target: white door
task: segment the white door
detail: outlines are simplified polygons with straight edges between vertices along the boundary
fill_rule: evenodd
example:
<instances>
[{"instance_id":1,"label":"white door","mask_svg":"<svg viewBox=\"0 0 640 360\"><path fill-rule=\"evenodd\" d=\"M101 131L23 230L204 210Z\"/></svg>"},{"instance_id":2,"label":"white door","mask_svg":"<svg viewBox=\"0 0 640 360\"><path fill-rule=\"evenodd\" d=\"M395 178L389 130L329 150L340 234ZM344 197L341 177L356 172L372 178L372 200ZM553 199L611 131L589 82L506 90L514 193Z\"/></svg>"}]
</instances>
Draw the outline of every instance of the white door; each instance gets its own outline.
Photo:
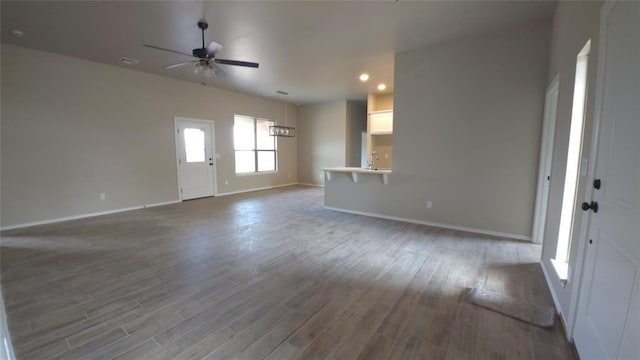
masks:
<instances>
[{"instance_id":1,"label":"white door","mask_svg":"<svg viewBox=\"0 0 640 360\"><path fill-rule=\"evenodd\" d=\"M182 118L176 118L175 121L179 196L180 200L185 200L211 196L215 196L214 187L215 178L214 137L214 127L212 121Z\"/></svg>"},{"instance_id":2,"label":"white door","mask_svg":"<svg viewBox=\"0 0 640 360\"><path fill-rule=\"evenodd\" d=\"M599 190L595 184L590 201L598 204L597 212L591 211L582 280L579 294L574 339L581 359L640 359L640 122L640 1L621 1L616 3L604 3L601 16L600 67L598 73L598 95L596 108L599 124L595 169L593 179L602 181Z\"/></svg>"},{"instance_id":3,"label":"white door","mask_svg":"<svg viewBox=\"0 0 640 360\"><path fill-rule=\"evenodd\" d=\"M559 79L557 75L547 89L545 97L545 104L541 143L538 178L538 184L532 238L533 242L542 243L546 219L549 193L549 189L555 131L557 107Z\"/></svg>"}]
</instances>

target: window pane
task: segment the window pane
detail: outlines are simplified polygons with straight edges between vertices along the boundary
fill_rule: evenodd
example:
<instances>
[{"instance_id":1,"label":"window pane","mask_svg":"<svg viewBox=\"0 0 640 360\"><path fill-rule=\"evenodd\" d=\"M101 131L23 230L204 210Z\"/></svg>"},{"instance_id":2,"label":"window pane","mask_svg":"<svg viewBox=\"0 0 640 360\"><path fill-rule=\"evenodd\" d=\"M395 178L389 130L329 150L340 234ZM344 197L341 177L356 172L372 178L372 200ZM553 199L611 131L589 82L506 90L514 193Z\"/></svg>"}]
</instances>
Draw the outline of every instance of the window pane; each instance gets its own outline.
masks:
<instances>
[{"instance_id":1,"label":"window pane","mask_svg":"<svg viewBox=\"0 0 640 360\"><path fill-rule=\"evenodd\" d=\"M257 149L262 150L275 150L275 137L269 135L269 126L273 126L274 122L266 120L258 119L256 120L257 130Z\"/></svg>"},{"instance_id":2,"label":"window pane","mask_svg":"<svg viewBox=\"0 0 640 360\"><path fill-rule=\"evenodd\" d=\"M205 133L202 129L194 128L184 128L184 136L186 159L186 163L199 162L205 162Z\"/></svg>"},{"instance_id":3,"label":"window pane","mask_svg":"<svg viewBox=\"0 0 640 360\"><path fill-rule=\"evenodd\" d=\"M258 151L258 171L275 171L275 151Z\"/></svg>"},{"instance_id":4,"label":"window pane","mask_svg":"<svg viewBox=\"0 0 640 360\"><path fill-rule=\"evenodd\" d=\"M253 150L255 145L254 128L254 122L253 118L249 118L241 116L236 116L234 122L234 145L236 150Z\"/></svg>"},{"instance_id":5,"label":"window pane","mask_svg":"<svg viewBox=\"0 0 640 360\"><path fill-rule=\"evenodd\" d=\"M255 172L255 158L254 151L235 151L235 163L236 173L240 173Z\"/></svg>"}]
</instances>

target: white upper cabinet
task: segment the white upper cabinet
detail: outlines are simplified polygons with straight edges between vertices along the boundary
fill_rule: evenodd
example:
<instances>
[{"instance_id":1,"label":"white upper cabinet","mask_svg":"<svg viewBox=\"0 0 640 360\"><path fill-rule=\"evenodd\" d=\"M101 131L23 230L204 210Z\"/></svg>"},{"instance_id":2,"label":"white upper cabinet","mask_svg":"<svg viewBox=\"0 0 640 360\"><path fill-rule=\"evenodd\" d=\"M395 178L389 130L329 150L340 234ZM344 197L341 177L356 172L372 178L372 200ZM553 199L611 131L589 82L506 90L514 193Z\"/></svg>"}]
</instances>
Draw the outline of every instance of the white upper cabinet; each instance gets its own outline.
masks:
<instances>
[{"instance_id":1,"label":"white upper cabinet","mask_svg":"<svg viewBox=\"0 0 640 360\"><path fill-rule=\"evenodd\" d=\"M370 134L375 135L392 134L393 130L393 110L388 110L386 111L379 111L370 113L370 124L371 128L370 130Z\"/></svg>"}]
</instances>

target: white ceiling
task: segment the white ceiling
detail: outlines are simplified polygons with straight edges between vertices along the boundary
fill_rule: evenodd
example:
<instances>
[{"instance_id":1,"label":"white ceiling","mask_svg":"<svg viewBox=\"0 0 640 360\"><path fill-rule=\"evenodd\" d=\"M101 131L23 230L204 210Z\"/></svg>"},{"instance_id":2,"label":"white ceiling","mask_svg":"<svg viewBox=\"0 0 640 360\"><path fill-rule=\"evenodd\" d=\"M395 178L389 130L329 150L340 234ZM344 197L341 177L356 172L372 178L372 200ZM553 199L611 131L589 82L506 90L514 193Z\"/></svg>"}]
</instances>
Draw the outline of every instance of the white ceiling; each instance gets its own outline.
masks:
<instances>
[{"instance_id":1,"label":"white ceiling","mask_svg":"<svg viewBox=\"0 0 640 360\"><path fill-rule=\"evenodd\" d=\"M201 82L190 66L168 70L161 67L190 59L184 56L141 47L146 43L190 53L193 48L200 47L201 36L195 22L204 16L211 24L205 35L205 41L215 40L225 46L216 56L223 58L259 62L261 67L255 69L221 65L228 74L227 78L207 80L208 85L266 97L275 97L275 91L281 89L291 93L284 101L303 103L342 99L365 99L368 92L374 92L376 83L385 82L392 91L394 53L441 42L480 32L501 28L536 19L550 19L556 3L545 1L451 1L403 2L259 1L199 2L189 1L69 1L3 1L1 5L1 38L3 42L123 67L118 61L122 56L141 60L134 69L182 80ZM360 83L356 76L367 71L372 77L367 84ZM11 33L15 28L25 32L21 38L14 38Z\"/></svg>"}]
</instances>

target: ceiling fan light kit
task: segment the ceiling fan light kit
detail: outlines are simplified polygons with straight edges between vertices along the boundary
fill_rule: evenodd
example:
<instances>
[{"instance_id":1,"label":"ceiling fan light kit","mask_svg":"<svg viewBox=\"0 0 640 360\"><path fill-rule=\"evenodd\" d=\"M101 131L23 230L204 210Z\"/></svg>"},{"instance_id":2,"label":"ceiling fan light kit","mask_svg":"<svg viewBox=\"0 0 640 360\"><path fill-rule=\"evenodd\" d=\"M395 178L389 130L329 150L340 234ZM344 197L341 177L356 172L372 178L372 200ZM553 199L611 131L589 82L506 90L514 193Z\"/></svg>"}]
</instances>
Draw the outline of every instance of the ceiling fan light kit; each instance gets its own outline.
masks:
<instances>
[{"instance_id":1,"label":"ceiling fan light kit","mask_svg":"<svg viewBox=\"0 0 640 360\"><path fill-rule=\"evenodd\" d=\"M143 46L159 50L191 57L196 59L164 66L164 69L171 69L191 64L195 64L194 74L202 73L205 76L214 74L219 77L226 77L225 73L217 64L229 65L256 68L260 67L258 63L235 60L223 59L216 58L216 54L224 47L215 41L211 41L209 45L205 47L204 31L208 28L208 24L206 20L202 19L197 22L197 27L201 30L202 36L202 47L193 49L191 54L147 44L143 44Z\"/></svg>"}]
</instances>

